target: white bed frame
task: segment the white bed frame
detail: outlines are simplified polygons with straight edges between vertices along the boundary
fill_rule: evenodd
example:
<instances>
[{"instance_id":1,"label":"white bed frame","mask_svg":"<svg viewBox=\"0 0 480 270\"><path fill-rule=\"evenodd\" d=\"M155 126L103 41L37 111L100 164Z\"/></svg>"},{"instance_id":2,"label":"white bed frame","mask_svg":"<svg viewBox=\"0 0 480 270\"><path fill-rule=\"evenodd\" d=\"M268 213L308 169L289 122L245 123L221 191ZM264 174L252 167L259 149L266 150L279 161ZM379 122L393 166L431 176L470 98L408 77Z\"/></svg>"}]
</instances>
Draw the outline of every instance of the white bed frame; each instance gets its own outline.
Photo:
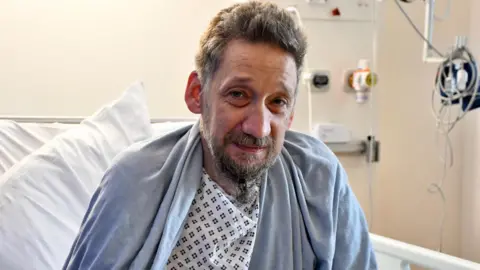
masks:
<instances>
[{"instance_id":1,"label":"white bed frame","mask_svg":"<svg viewBox=\"0 0 480 270\"><path fill-rule=\"evenodd\" d=\"M371 238L378 262L380 270L409 270L411 264L429 269L444 270L473 270L480 269L480 264L472 262L438 252L402 242L374 234L371 234ZM79 124L84 118L82 117L53 117L29 116L25 117L11 116L0 116L0 120L8 120L23 123L46 123ZM173 122L191 122L198 119L193 118L155 118L151 120L152 123ZM358 145L353 144L350 146L339 146L338 152L345 153L351 152L352 153L359 151ZM335 149L331 149L335 152Z\"/></svg>"},{"instance_id":2,"label":"white bed frame","mask_svg":"<svg viewBox=\"0 0 480 270\"><path fill-rule=\"evenodd\" d=\"M73 124L79 124L85 117L71 117L41 116L0 116L0 120L7 120L14 121L20 123L38 123L45 124L50 123ZM174 122L189 122L197 120L197 118L155 118L151 119L151 123Z\"/></svg>"},{"instance_id":3,"label":"white bed frame","mask_svg":"<svg viewBox=\"0 0 480 270\"><path fill-rule=\"evenodd\" d=\"M427 269L446 270L469 270L480 269L480 264L431 250L402 242L374 234L370 234L372 242L379 265L379 270L409 270L411 265L419 266Z\"/></svg>"}]
</instances>

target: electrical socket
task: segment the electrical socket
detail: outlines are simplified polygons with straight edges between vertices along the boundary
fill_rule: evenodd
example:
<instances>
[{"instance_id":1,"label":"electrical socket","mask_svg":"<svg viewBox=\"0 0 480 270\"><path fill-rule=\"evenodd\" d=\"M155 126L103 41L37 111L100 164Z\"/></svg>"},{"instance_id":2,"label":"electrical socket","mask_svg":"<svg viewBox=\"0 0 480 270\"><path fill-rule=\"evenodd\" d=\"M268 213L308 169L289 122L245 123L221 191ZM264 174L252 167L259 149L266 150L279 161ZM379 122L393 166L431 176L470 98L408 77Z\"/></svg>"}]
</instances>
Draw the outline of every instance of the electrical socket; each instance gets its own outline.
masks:
<instances>
[{"instance_id":1,"label":"electrical socket","mask_svg":"<svg viewBox=\"0 0 480 270\"><path fill-rule=\"evenodd\" d=\"M327 70L311 70L303 75L303 82L304 84L308 84L310 91L315 92L325 92L329 90L330 88L331 80L331 76L329 71Z\"/></svg>"}]
</instances>

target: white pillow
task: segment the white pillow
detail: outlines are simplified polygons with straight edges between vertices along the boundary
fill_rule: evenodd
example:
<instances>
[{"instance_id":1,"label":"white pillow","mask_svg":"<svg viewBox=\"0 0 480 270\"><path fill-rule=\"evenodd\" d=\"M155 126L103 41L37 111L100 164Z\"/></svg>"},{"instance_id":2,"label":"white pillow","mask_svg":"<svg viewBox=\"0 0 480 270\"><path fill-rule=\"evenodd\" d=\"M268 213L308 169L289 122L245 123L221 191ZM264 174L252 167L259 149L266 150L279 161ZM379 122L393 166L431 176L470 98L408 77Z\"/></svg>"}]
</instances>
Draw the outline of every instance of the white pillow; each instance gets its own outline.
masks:
<instances>
[{"instance_id":1,"label":"white pillow","mask_svg":"<svg viewBox=\"0 0 480 270\"><path fill-rule=\"evenodd\" d=\"M38 149L45 143L69 128L69 125L57 124L45 124L23 123L19 123L7 120L0 120L0 176L15 164L31 153Z\"/></svg>"},{"instance_id":2,"label":"white pillow","mask_svg":"<svg viewBox=\"0 0 480 270\"><path fill-rule=\"evenodd\" d=\"M58 135L53 139L15 165L0 178L4 183L0 188L0 269L14 270L19 269L61 269L77 233L88 204L104 173L116 155L132 144L152 136L152 130L142 83L135 83L117 100L103 108L77 126Z\"/></svg>"}]
</instances>

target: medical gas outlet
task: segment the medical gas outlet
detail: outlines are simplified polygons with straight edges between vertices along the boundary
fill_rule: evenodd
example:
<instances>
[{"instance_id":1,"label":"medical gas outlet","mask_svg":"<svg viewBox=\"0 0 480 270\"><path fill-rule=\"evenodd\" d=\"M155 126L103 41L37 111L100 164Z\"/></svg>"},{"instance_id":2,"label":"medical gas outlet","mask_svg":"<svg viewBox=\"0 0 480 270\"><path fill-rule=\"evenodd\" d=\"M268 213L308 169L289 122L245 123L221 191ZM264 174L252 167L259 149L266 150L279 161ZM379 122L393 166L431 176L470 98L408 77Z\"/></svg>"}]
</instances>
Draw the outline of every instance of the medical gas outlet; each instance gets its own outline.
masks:
<instances>
[{"instance_id":1,"label":"medical gas outlet","mask_svg":"<svg viewBox=\"0 0 480 270\"><path fill-rule=\"evenodd\" d=\"M378 76L370 70L369 64L369 60L360 60L357 69L351 70L347 72L346 79L346 87L349 92L353 90L356 95L356 103L365 103L368 99L371 90L376 84L378 80Z\"/></svg>"}]
</instances>

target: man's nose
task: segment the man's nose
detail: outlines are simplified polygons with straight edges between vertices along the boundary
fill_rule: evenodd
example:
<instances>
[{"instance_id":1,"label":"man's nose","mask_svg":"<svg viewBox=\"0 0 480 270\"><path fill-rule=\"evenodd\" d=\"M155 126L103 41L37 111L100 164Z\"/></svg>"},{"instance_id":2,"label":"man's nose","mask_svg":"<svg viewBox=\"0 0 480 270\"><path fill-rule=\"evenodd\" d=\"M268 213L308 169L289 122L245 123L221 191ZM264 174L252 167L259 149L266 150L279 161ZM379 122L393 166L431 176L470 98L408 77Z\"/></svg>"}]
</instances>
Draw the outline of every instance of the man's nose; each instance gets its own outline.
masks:
<instances>
[{"instance_id":1,"label":"man's nose","mask_svg":"<svg viewBox=\"0 0 480 270\"><path fill-rule=\"evenodd\" d=\"M272 116L270 111L264 106L263 106L256 108L252 108L248 113L250 114L246 118L242 125L243 132L257 138L262 138L270 135L271 129L271 124Z\"/></svg>"}]
</instances>

